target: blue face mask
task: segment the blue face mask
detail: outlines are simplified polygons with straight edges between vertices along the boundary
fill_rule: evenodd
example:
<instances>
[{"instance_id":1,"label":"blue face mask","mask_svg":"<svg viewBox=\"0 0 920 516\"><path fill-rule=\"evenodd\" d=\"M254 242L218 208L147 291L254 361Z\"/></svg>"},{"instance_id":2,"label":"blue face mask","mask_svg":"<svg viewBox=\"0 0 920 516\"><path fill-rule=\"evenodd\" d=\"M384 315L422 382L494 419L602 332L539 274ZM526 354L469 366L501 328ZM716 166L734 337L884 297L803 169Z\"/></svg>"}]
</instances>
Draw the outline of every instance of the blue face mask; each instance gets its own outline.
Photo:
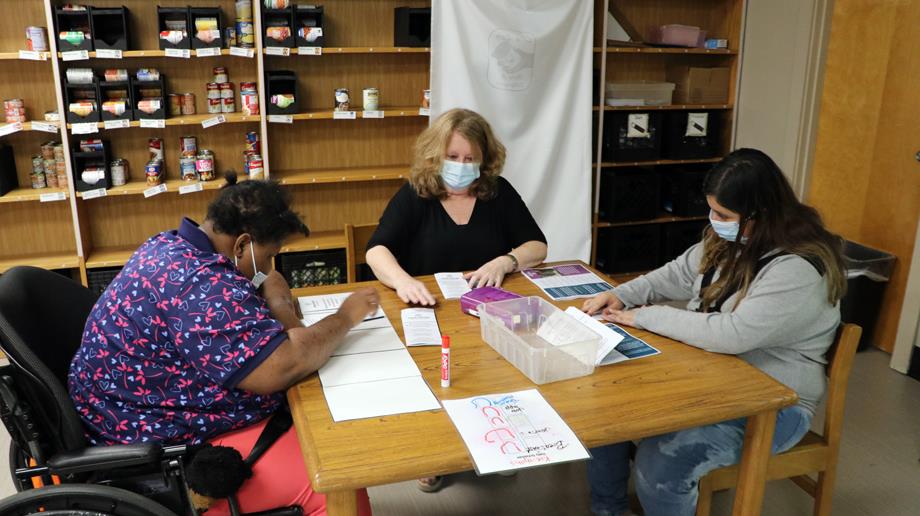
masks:
<instances>
[{"instance_id":1,"label":"blue face mask","mask_svg":"<svg viewBox=\"0 0 920 516\"><path fill-rule=\"evenodd\" d=\"M740 229L740 222L730 222L714 220L710 214L710 223L714 231L722 238L731 242L736 242ZM747 237L741 237L741 243L746 243Z\"/></svg>"},{"instance_id":2,"label":"blue face mask","mask_svg":"<svg viewBox=\"0 0 920 516\"><path fill-rule=\"evenodd\" d=\"M447 187L456 190L463 189L467 187L480 177L480 163L463 163L445 160L444 159L440 173L443 181Z\"/></svg>"}]
</instances>

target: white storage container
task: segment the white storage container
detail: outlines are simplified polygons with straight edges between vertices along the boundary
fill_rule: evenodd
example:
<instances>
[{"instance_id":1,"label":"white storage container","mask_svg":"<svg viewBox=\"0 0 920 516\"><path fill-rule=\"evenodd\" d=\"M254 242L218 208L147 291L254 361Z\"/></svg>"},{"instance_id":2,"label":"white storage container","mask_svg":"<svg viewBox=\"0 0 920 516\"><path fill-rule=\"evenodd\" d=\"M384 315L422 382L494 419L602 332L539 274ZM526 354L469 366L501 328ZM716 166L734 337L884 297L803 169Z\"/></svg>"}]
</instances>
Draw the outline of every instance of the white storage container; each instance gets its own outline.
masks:
<instances>
[{"instance_id":1,"label":"white storage container","mask_svg":"<svg viewBox=\"0 0 920 516\"><path fill-rule=\"evenodd\" d=\"M639 81L635 82L607 82L605 103L610 106L648 106L667 105L671 104L676 84L668 82L658 82Z\"/></svg>"},{"instance_id":2,"label":"white storage container","mask_svg":"<svg viewBox=\"0 0 920 516\"><path fill-rule=\"evenodd\" d=\"M596 357L601 340L599 336L576 320L540 297L534 296L479 305L482 339L536 384L543 384L588 375L594 372ZM565 334L565 344L553 345L537 335L543 325L551 316L566 318L572 324Z\"/></svg>"}]
</instances>

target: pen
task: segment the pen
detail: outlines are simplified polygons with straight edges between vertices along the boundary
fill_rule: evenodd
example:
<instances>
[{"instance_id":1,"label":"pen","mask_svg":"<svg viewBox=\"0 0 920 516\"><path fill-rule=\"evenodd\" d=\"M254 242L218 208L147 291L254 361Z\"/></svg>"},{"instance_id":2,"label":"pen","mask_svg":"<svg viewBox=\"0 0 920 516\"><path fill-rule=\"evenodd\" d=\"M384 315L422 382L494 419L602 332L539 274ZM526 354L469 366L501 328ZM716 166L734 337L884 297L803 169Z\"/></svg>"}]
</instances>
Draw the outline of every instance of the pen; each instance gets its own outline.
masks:
<instances>
[{"instance_id":1,"label":"pen","mask_svg":"<svg viewBox=\"0 0 920 516\"><path fill-rule=\"evenodd\" d=\"M445 388L450 386L450 338L447 334L442 336L441 361L441 387Z\"/></svg>"},{"instance_id":2,"label":"pen","mask_svg":"<svg viewBox=\"0 0 920 516\"><path fill-rule=\"evenodd\" d=\"M371 317L363 319L362 322L365 322L377 320L385 318L385 316L378 316L374 317Z\"/></svg>"}]
</instances>

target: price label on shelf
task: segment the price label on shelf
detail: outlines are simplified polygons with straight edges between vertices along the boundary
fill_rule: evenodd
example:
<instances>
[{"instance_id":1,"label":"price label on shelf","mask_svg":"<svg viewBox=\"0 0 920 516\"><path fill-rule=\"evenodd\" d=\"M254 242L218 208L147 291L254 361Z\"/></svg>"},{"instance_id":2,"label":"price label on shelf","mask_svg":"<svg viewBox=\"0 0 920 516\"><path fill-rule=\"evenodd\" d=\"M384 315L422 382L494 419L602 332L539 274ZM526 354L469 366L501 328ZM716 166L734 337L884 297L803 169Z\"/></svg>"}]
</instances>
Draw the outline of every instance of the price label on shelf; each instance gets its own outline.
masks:
<instances>
[{"instance_id":1,"label":"price label on shelf","mask_svg":"<svg viewBox=\"0 0 920 516\"><path fill-rule=\"evenodd\" d=\"M204 189L203 188L201 182L187 185L179 187L179 194L182 195L191 193L200 192Z\"/></svg>"},{"instance_id":2,"label":"price label on shelf","mask_svg":"<svg viewBox=\"0 0 920 516\"><path fill-rule=\"evenodd\" d=\"M293 115L268 115L268 123L272 123L293 124Z\"/></svg>"},{"instance_id":3,"label":"price label on shelf","mask_svg":"<svg viewBox=\"0 0 920 516\"><path fill-rule=\"evenodd\" d=\"M224 115L217 115L219 116L212 117L205 120L201 123L202 127L206 129L226 122L226 119Z\"/></svg>"},{"instance_id":4,"label":"price label on shelf","mask_svg":"<svg viewBox=\"0 0 920 516\"><path fill-rule=\"evenodd\" d=\"M145 128L165 128L165 119L140 119L140 127Z\"/></svg>"},{"instance_id":5,"label":"price label on shelf","mask_svg":"<svg viewBox=\"0 0 920 516\"><path fill-rule=\"evenodd\" d=\"M305 55L318 56L322 55L323 51L323 47L298 47L298 55Z\"/></svg>"},{"instance_id":6,"label":"price label on shelf","mask_svg":"<svg viewBox=\"0 0 920 516\"><path fill-rule=\"evenodd\" d=\"M384 118L384 111L380 110L366 110L362 112L362 118Z\"/></svg>"},{"instance_id":7,"label":"price label on shelf","mask_svg":"<svg viewBox=\"0 0 920 516\"><path fill-rule=\"evenodd\" d=\"M23 60L42 61L47 61L47 56L45 53L36 51L20 50L19 53L19 59Z\"/></svg>"},{"instance_id":8,"label":"price label on shelf","mask_svg":"<svg viewBox=\"0 0 920 516\"><path fill-rule=\"evenodd\" d=\"M122 50L114 49L96 49L96 59L123 59L123 54Z\"/></svg>"},{"instance_id":9,"label":"price label on shelf","mask_svg":"<svg viewBox=\"0 0 920 516\"><path fill-rule=\"evenodd\" d=\"M430 108L420 108L419 111L419 115L422 116L430 116Z\"/></svg>"},{"instance_id":10,"label":"price label on shelf","mask_svg":"<svg viewBox=\"0 0 920 516\"><path fill-rule=\"evenodd\" d=\"M66 194L63 192L56 192L52 193L46 193L40 195L40 202L44 203L49 202L61 201L66 200Z\"/></svg>"},{"instance_id":11,"label":"price label on shelf","mask_svg":"<svg viewBox=\"0 0 920 516\"><path fill-rule=\"evenodd\" d=\"M57 124L50 122L45 122L35 121L31 123L33 130L38 131L52 133L59 133L59 128Z\"/></svg>"},{"instance_id":12,"label":"price label on shelf","mask_svg":"<svg viewBox=\"0 0 920 516\"><path fill-rule=\"evenodd\" d=\"M167 191L167 184L160 184L160 185L148 188L143 191L144 198L149 198Z\"/></svg>"},{"instance_id":13,"label":"price label on shelf","mask_svg":"<svg viewBox=\"0 0 920 516\"><path fill-rule=\"evenodd\" d=\"M352 120L357 118L355 111L333 111L333 119L338 120Z\"/></svg>"},{"instance_id":14,"label":"price label on shelf","mask_svg":"<svg viewBox=\"0 0 920 516\"><path fill-rule=\"evenodd\" d=\"M14 122L16 123L7 124L0 127L0 136L4 136L18 132L23 130L23 124L20 122Z\"/></svg>"},{"instance_id":15,"label":"price label on shelf","mask_svg":"<svg viewBox=\"0 0 920 516\"><path fill-rule=\"evenodd\" d=\"M255 54L253 48L231 47L229 52L231 56L241 57L248 58L253 58Z\"/></svg>"},{"instance_id":16,"label":"price label on shelf","mask_svg":"<svg viewBox=\"0 0 920 516\"><path fill-rule=\"evenodd\" d=\"M221 48L217 47L212 47L210 48L204 48L196 50L196 57L212 57L221 55Z\"/></svg>"},{"instance_id":17,"label":"price label on shelf","mask_svg":"<svg viewBox=\"0 0 920 516\"><path fill-rule=\"evenodd\" d=\"M190 49L186 49L167 48L165 51L165 56L168 57L189 59L191 57L191 53Z\"/></svg>"},{"instance_id":18,"label":"price label on shelf","mask_svg":"<svg viewBox=\"0 0 920 516\"><path fill-rule=\"evenodd\" d=\"M77 51L67 51L62 53L62 60L66 62L69 61L89 60L89 52L86 50L79 50Z\"/></svg>"},{"instance_id":19,"label":"price label on shelf","mask_svg":"<svg viewBox=\"0 0 920 516\"><path fill-rule=\"evenodd\" d=\"M124 119L119 120L108 120L103 122L104 126L104 129L109 130L113 129L126 128L130 128L130 120Z\"/></svg>"},{"instance_id":20,"label":"price label on shelf","mask_svg":"<svg viewBox=\"0 0 920 516\"><path fill-rule=\"evenodd\" d=\"M99 132L98 126L96 122L87 122L85 123L76 123L72 125L72 134L93 134Z\"/></svg>"},{"instance_id":21,"label":"price label on shelf","mask_svg":"<svg viewBox=\"0 0 920 516\"><path fill-rule=\"evenodd\" d=\"M265 52L267 55L280 56L290 56L290 48L284 47L266 47Z\"/></svg>"},{"instance_id":22,"label":"price label on shelf","mask_svg":"<svg viewBox=\"0 0 920 516\"><path fill-rule=\"evenodd\" d=\"M82 194L83 199L87 200L92 199L103 197L107 196L107 192L105 188L96 189L85 191Z\"/></svg>"}]
</instances>

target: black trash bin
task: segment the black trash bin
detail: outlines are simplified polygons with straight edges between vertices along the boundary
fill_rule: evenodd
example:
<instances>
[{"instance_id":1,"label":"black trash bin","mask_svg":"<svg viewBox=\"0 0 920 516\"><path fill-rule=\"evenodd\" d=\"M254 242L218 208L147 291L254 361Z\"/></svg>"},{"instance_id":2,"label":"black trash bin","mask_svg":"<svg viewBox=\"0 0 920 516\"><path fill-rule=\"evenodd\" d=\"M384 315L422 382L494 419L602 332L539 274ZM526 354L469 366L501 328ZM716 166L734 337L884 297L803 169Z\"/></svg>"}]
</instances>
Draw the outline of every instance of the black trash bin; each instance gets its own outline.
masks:
<instances>
[{"instance_id":1,"label":"black trash bin","mask_svg":"<svg viewBox=\"0 0 920 516\"><path fill-rule=\"evenodd\" d=\"M857 351L862 351L868 348L877 321L884 292L892 272L896 257L889 253L868 247L847 240L844 246L844 258L847 269L847 294L841 301L841 321L860 325L863 330Z\"/></svg>"}]
</instances>

